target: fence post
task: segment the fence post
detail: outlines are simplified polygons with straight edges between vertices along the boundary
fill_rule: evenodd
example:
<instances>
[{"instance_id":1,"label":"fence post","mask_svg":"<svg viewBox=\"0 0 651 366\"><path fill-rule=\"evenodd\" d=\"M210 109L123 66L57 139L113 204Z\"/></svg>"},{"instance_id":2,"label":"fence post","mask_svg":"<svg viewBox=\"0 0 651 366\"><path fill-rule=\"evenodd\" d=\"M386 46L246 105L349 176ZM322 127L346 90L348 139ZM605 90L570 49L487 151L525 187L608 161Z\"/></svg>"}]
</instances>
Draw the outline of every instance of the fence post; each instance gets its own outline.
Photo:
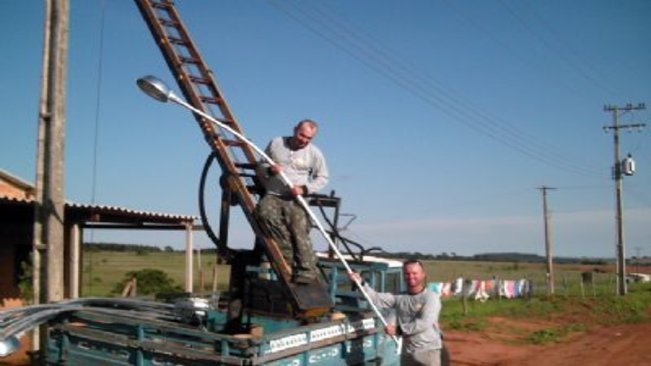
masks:
<instances>
[{"instance_id":1,"label":"fence post","mask_svg":"<svg viewBox=\"0 0 651 366\"><path fill-rule=\"evenodd\" d=\"M470 293L472 282L471 280L467 279L466 278L463 282L463 288L462 293L463 305L464 315L467 315L468 313L467 299Z\"/></svg>"}]
</instances>

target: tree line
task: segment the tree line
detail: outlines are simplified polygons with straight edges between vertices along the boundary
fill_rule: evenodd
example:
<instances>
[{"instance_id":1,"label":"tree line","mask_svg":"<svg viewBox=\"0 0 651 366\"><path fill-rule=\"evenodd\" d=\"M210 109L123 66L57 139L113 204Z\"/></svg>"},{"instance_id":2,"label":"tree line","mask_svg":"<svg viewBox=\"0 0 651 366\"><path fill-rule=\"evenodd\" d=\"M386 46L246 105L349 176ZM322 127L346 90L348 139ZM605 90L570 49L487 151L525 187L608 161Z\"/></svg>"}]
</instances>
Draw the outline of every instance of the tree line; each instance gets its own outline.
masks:
<instances>
[{"instance_id":1,"label":"tree line","mask_svg":"<svg viewBox=\"0 0 651 366\"><path fill-rule=\"evenodd\" d=\"M161 251L170 252L174 251L173 247L167 246L163 248L157 246L137 244L107 243L102 242L97 243L84 243L84 250L91 251L102 251L125 252L163 252Z\"/></svg>"},{"instance_id":2,"label":"tree line","mask_svg":"<svg viewBox=\"0 0 651 366\"><path fill-rule=\"evenodd\" d=\"M454 252L437 254L430 254L418 252L412 252L402 251L398 252L374 251L370 254L380 257L391 259L403 259L412 258L422 260L472 261L512 262L529 263L546 263L546 257L534 254L513 252L493 253L483 253L470 256L459 255ZM176 250L170 246L160 247L160 246L136 244L127 244L104 242L97 243L88 243L84 244L84 250L97 251L132 252L141 253L185 251L184 249ZM554 257L554 262L561 264L574 264L595 265L608 264L613 259L577 257ZM216 252L215 248L201 250L207 254Z\"/></svg>"}]
</instances>

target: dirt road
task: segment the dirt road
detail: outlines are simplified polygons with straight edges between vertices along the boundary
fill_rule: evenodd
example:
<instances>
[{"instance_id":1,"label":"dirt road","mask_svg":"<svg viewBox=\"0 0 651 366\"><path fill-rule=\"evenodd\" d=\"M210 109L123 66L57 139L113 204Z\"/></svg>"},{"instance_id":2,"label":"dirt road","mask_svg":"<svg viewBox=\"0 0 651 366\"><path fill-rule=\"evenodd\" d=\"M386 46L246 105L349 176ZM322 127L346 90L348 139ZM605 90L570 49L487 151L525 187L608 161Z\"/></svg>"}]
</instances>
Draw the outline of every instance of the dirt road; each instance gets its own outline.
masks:
<instances>
[{"instance_id":1,"label":"dirt road","mask_svg":"<svg viewBox=\"0 0 651 366\"><path fill-rule=\"evenodd\" d=\"M445 343L451 355L452 365L469 365L478 366L501 365L569 365L573 366L584 365L596 366L607 365L651 365L651 323L626 325L592 327L590 330L571 334L560 343L541 345L521 344L512 333L499 330L518 325L503 319L495 319L496 324L507 323L502 327L490 327L491 331L472 332L446 331ZM521 323L522 329L544 327L542 323Z\"/></svg>"}]
</instances>

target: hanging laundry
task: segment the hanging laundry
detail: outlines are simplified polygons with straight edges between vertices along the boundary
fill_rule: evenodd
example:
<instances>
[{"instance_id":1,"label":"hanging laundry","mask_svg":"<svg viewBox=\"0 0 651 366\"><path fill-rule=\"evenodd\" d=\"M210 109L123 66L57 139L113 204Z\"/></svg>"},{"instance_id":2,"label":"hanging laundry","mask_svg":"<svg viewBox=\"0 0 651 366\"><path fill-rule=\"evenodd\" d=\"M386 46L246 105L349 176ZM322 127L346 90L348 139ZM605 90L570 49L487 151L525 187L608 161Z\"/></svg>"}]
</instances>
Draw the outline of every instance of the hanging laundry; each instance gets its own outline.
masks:
<instances>
[{"instance_id":1,"label":"hanging laundry","mask_svg":"<svg viewBox=\"0 0 651 366\"><path fill-rule=\"evenodd\" d=\"M453 287L452 292L453 290L453 295L457 296L462 294L463 292L463 285L464 281L463 277L458 277L455 281Z\"/></svg>"},{"instance_id":2,"label":"hanging laundry","mask_svg":"<svg viewBox=\"0 0 651 366\"><path fill-rule=\"evenodd\" d=\"M432 282L428 283L428 288L433 292L439 294L441 293L442 283L440 282Z\"/></svg>"},{"instance_id":3,"label":"hanging laundry","mask_svg":"<svg viewBox=\"0 0 651 366\"><path fill-rule=\"evenodd\" d=\"M480 300L478 301L484 302L489 299L489 295L486 291L486 281L478 281L478 288L475 295L475 300Z\"/></svg>"}]
</instances>

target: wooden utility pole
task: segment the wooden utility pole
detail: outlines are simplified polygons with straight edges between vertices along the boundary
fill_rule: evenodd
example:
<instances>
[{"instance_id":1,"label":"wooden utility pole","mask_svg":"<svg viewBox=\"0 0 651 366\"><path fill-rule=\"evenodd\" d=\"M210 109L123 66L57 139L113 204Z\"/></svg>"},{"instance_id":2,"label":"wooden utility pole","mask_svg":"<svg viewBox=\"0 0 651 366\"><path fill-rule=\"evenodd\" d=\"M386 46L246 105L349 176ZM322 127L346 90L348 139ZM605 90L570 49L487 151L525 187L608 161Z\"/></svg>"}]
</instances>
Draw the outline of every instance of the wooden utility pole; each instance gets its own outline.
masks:
<instances>
[{"instance_id":1,"label":"wooden utility pole","mask_svg":"<svg viewBox=\"0 0 651 366\"><path fill-rule=\"evenodd\" d=\"M551 229L548 210L547 201L547 191L550 190L557 189L550 187L542 186L537 189L540 189L542 193L543 203L544 225L545 246L547 271L546 275L547 285L547 289L548 295L554 295L554 289L553 266L552 254Z\"/></svg>"},{"instance_id":2,"label":"wooden utility pole","mask_svg":"<svg viewBox=\"0 0 651 366\"><path fill-rule=\"evenodd\" d=\"M66 81L68 38L68 0L46 0L43 61L40 106L39 104L36 179L36 203L33 245L35 261L34 266L34 278L35 302L49 302L63 299L64 293L63 249L64 237L64 149Z\"/></svg>"},{"instance_id":3,"label":"wooden utility pole","mask_svg":"<svg viewBox=\"0 0 651 366\"><path fill-rule=\"evenodd\" d=\"M622 180L623 176L622 171L622 163L620 159L619 142L619 129L630 129L635 128L640 129L646 125L642 124L634 124L620 125L618 120L620 115L634 110L641 110L645 109L645 105L641 103L636 106L629 104L623 107L613 106L605 106L603 111L612 112L613 120L613 125L609 126L604 126L604 131L612 130L614 137L614 154L613 177L615 181L616 201L616 221L617 241L616 245L617 261L618 295L624 295L627 293L626 282L626 274L625 251L623 223L622 194L623 189Z\"/></svg>"}]
</instances>

